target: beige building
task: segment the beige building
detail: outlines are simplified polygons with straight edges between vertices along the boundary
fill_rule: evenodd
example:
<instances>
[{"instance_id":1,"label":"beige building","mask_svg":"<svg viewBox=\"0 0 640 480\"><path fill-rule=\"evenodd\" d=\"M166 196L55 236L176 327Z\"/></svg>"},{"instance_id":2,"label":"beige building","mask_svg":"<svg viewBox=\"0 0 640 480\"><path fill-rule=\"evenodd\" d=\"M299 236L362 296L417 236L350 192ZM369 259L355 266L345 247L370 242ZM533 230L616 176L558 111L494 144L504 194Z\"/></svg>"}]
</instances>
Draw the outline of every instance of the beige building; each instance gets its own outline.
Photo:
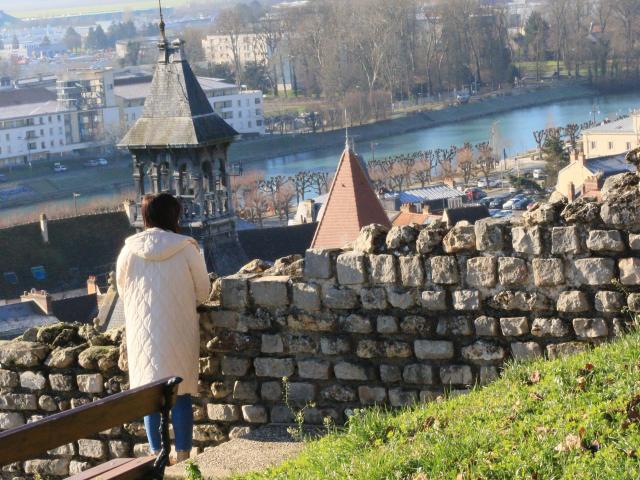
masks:
<instances>
[{"instance_id":1,"label":"beige building","mask_svg":"<svg viewBox=\"0 0 640 480\"><path fill-rule=\"evenodd\" d=\"M234 65L236 60L234 53L234 42L236 45L239 62L242 66L249 62L267 63L269 52L263 35L251 33L237 35L237 41L233 42L230 35L215 34L206 36L202 41L203 48L207 61L218 64L225 64Z\"/></svg>"},{"instance_id":2,"label":"beige building","mask_svg":"<svg viewBox=\"0 0 640 480\"><path fill-rule=\"evenodd\" d=\"M629 117L585 130L582 134L583 149L586 159L589 159L620 154L625 153L634 148L640 146L640 112L635 112Z\"/></svg>"}]
</instances>

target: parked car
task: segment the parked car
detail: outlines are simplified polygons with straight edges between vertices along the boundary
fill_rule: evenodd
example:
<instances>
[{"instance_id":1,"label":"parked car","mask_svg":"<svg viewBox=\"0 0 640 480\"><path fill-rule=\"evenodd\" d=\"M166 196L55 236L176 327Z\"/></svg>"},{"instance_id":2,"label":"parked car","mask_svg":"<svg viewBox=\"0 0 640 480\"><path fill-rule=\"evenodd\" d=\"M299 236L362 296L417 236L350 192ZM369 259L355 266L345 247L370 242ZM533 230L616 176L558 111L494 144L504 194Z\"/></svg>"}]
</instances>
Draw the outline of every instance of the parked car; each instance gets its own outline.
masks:
<instances>
[{"instance_id":1,"label":"parked car","mask_svg":"<svg viewBox=\"0 0 640 480\"><path fill-rule=\"evenodd\" d=\"M53 171L57 173L65 172L67 171L67 167L62 164L63 163L56 162L53 166Z\"/></svg>"},{"instance_id":2,"label":"parked car","mask_svg":"<svg viewBox=\"0 0 640 480\"><path fill-rule=\"evenodd\" d=\"M492 200L492 198L491 198L486 197L479 200L478 203L480 205L489 207Z\"/></svg>"},{"instance_id":3,"label":"parked car","mask_svg":"<svg viewBox=\"0 0 640 480\"><path fill-rule=\"evenodd\" d=\"M104 158L99 158L97 161L100 167L101 166L107 166L108 164L108 160Z\"/></svg>"},{"instance_id":4,"label":"parked car","mask_svg":"<svg viewBox=\"0 0 640 480\"><path fill-rule=\"evenodd\" d=\"M478 188L473 187L471 188L467 188L464 192L466 196L468 201L476 201L485 198L487 195L484 191Z\"/></svg>"},{"instance_id":5,"label":"parked car","mask_svg":"<svg viewBox=\"0 0 640 480\"><path fill-rule=\"evenodd\" d=\"M502 209L509 210L513 209L515 203L521 200L526 197L524 194L517 194L503 204Z\"/></svg>"},{"instance_id":6,"label":"parked car","mask_svg":"<svg viewBox=\"0 0 640 480\"><path fill-rule=\"evenodd\" d=\"M534 202L533 201L530 197L524 197L514 201L511 208L513 210L526 210L528 205Z\"/></svg>"},{"instance_id":7,"label":"parked car","mask_svg":"<svg viewBox=\"0 0 640 480\"><path fill-rule=\"evenodd\" d=\"M490 208L498 209L502 209L505 202L506 203L511 197L511 195L504 194L506 195L500 195L492 198L490 204L489 203Z\"/></svg>"},{"instance_id":8,"label":"parked car","mask_svg":"<svg viewBox=\"0 0 640 480\"><path fill-rule=\"evenodd\" d=\"M533 178L536 179L540 179L544 173L542 169L538 168L537 168L533 170Z\"/></svg>"},{"instance_id":9,"label":"parked car","mask_svg":"<svg viewBox=\"0 0 640 480\"><path fill-rule=\"evenodd\" d=\"M94 159L90 159L84 163L84 166L89 167L95 167L99 166L98 160Z\"/></svg>"}]
</instances>

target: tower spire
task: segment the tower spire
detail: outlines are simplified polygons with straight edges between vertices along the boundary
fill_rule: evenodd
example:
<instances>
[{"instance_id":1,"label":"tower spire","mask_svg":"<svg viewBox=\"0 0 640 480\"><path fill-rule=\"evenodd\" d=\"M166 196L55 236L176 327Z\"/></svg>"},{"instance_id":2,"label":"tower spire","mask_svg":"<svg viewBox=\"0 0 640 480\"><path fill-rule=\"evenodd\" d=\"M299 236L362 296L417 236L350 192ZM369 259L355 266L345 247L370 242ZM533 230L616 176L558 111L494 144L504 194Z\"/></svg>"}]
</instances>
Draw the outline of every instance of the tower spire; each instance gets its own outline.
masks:
<instances>
[{"instance_id":1,"label":"tower spire","mask_svg":"<svg viewBox=\"0 0 640 480\"><path fill-rule=\"evenodd\" d=\"M158 0L159 8L159 14L160 18L159 27L162 40L166 45L165 24L162 11L161 0Z\"/></svg>"},{"instance_id":2,"label":"tower spire","mask_svg":"<svg viewBox=\"0 0 640 480\"><path fill-rule=\"evenodd\" d=\"M345 108L344 112L345 132L345 150L349 150L350 146L349 142L348 123L347 109Z\"/></svg>"}]
</instances>

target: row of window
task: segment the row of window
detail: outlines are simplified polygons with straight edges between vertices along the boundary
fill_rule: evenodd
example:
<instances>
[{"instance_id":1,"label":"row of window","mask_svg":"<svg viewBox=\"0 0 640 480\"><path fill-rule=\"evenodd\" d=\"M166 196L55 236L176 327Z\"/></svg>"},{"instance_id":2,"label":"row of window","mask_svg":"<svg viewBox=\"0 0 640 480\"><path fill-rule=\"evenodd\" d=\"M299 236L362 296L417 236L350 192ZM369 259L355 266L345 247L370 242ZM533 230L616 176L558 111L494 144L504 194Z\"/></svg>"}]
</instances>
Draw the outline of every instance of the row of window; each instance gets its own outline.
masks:
<instances>
[{"instance_id":1,"label":"row of window","mask_svg":"<svg viewBox=\"0 0 640 480\"><path fill-rule=\"evenodd\" d=\"M27 145L27 149L30 151L39 149L38 142L29 142ZM2 153L11 154L12 152L11 145L7 145L3 151L3 146L0 146L0 155L4 154ZM40 145L40 149L47 149L47 142L41 140ZM54 148L56 144L54 140L51 140L49 143L50 148ZM58 142L60 146L64 146L64 142L61 138Z\"/></svg>"},{"instance_id":2,"label":"row of window","mask_svg":"<svg viewBox=\"0 0 640 480\"><path fill-rule=\"evenodd\" d=\"M26 126L45 125L45 118L47 119L47 123L53 123L53 117L54 116L50 115L46 117L33 117L15 120L10 120L0 121L0 129L17 128ZM58 122L62 121L62 115L58 114L56 116Z\"/></svg>"},{"instance_id":3,"label":"row of window","mask_svg":"<svg viewBox=\"0 0 640 480\"><path fill-rule=\"evenodd\" d=\"M591 149L593 150L597 148L597 142L595 141L591 141L590 144ZM610 141L608 143L608 149L613 151L614 147L614 142ZM625 145L626 150L631 150L632 148L632 143L630 142L626 142L626 147ZM640 140L638 143L640 144Z\"/></svg>"}]
</instances>

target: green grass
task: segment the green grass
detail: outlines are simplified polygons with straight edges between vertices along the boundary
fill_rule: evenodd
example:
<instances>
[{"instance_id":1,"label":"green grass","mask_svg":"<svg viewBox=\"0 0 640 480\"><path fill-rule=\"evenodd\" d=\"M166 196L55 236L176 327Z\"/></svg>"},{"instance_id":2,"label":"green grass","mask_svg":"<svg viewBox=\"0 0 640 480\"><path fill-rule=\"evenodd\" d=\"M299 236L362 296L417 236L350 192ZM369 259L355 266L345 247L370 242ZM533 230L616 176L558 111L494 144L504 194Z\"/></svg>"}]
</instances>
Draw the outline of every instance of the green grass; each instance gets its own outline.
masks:
<instances>
[{"instance_id":1,"label":"green grass","mask_svg":"<svg viewBox=\"0 0 640 480\"><path fill-rule=\"evenodd\" d=\"M640 392L640 334L633 333L608 345L564 359L515 365L507 368L502 379L487 387L476 389L468 395L423 405L397 413L384 412L379 409L369 410L350 421L344 431L309 443L299 457L266 472L240 477L246 480L271 479L409 479L413 480L442 479L636 479L640 477L640 463L636 449L640 448L639 419L631 420L627 410L628 403Z\"/></svg>"}]
</instances>

